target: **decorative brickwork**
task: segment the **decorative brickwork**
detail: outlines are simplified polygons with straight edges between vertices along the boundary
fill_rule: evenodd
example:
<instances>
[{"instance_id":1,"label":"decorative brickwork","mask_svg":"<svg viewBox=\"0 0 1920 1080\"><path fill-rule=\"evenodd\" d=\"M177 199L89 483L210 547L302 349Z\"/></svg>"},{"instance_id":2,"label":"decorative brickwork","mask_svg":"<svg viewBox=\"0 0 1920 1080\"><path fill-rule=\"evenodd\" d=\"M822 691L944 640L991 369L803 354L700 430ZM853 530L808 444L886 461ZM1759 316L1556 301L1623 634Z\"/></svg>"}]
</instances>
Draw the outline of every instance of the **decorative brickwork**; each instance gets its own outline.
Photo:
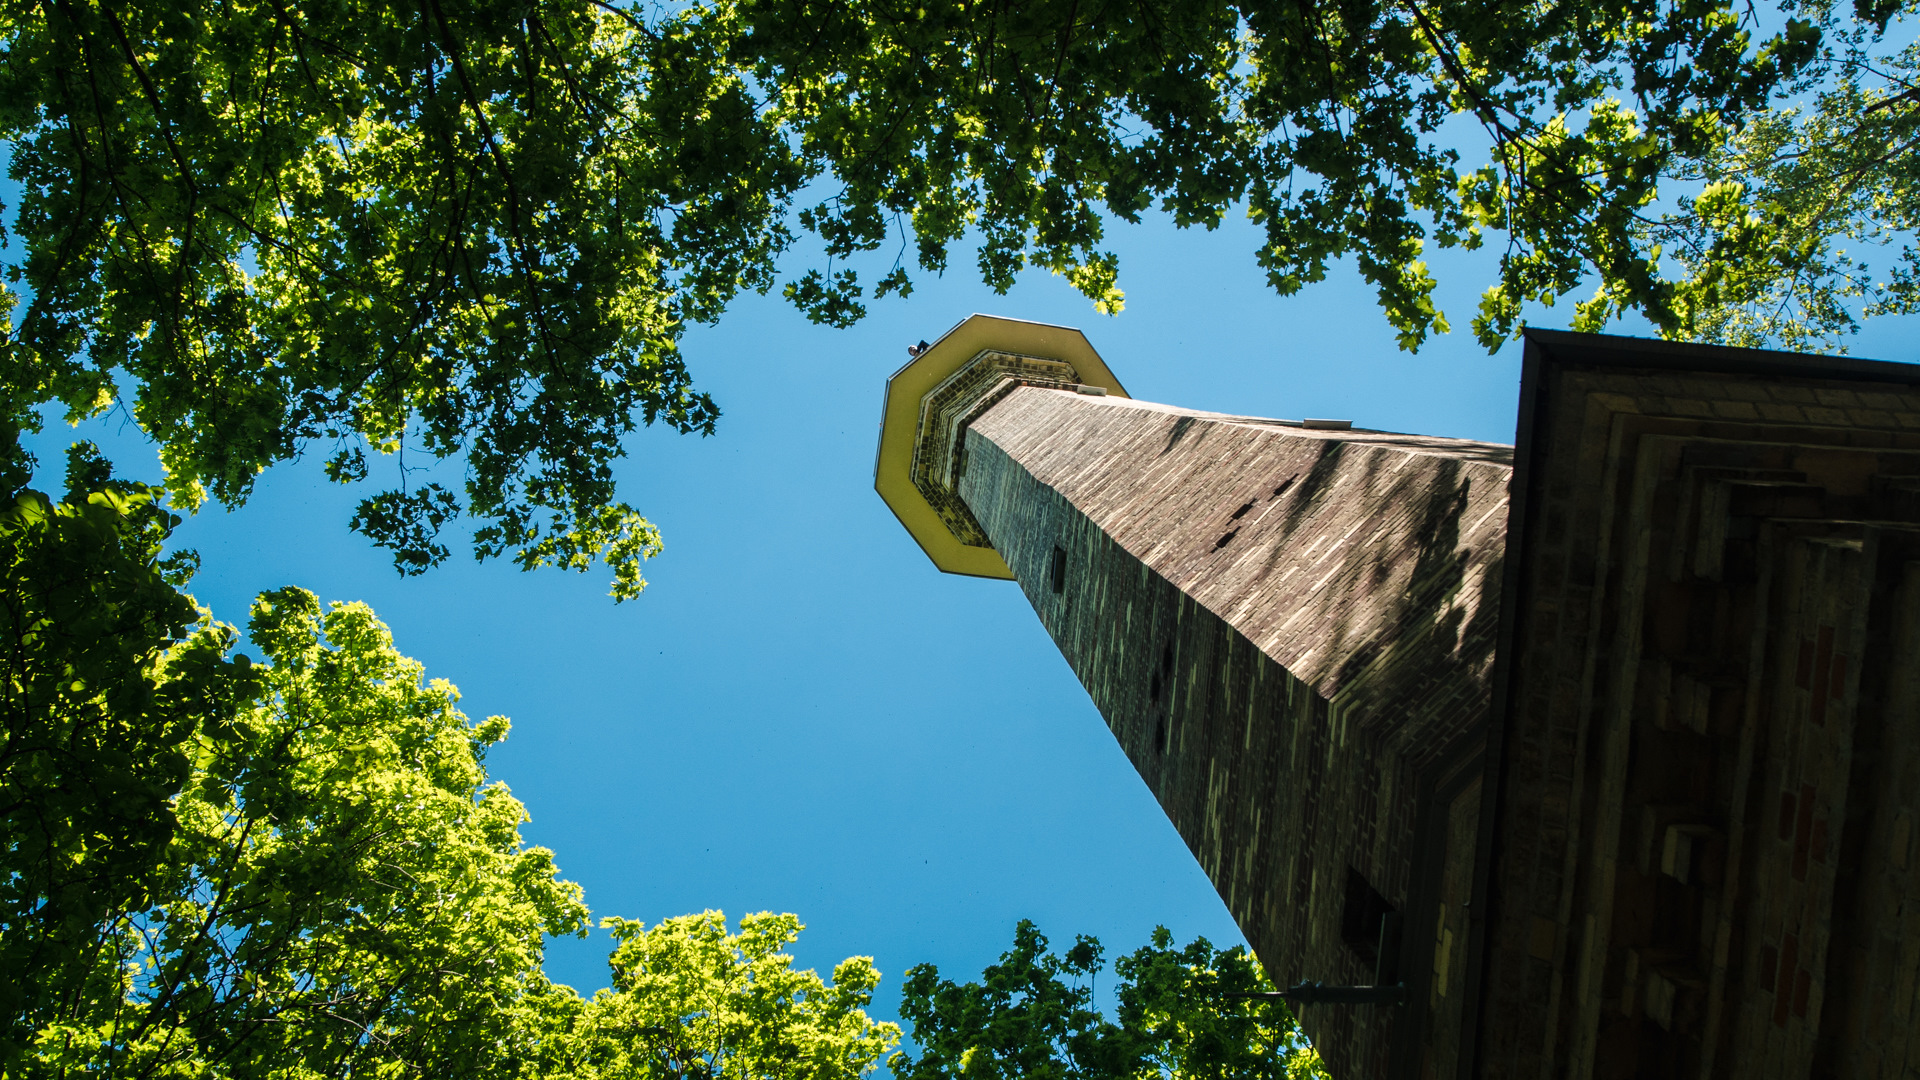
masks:
<instances>
[{"instance_id":1,"label":"decorative brickwork","mask_svg":"<svg viewBox=\"0 0 1920 1080\"><path fill-rule=\"evenodd\" d=\"M914 484L953 534L967 546L988 547L992 545L957 492L958 480L964 468L966 426L1016 388L1022 385L1069 388L1081 383L1075 368L1064 362L989 350L980 352L923 397L910 475Z\"/></svg>"},{"instance_id":2,"label":"decorative brickwork","mask_svg":"<svg viewBox=\"0 0 1920 1080\"><path fill-rule=\"evenodd\" d=\"M1537 333L1529 343L1512 593L1503 661L1502 788L1486 837L1491 843L1482 1010L1477 1029L1481 1075L1492 1077L1908 1077L1920 1064L1913 985L1920 968L1920 878L1907 870L1920 763L1913 685L1920 570L1920 405L1915 371L1897 366Z\"/></svg>"}]
</instances>

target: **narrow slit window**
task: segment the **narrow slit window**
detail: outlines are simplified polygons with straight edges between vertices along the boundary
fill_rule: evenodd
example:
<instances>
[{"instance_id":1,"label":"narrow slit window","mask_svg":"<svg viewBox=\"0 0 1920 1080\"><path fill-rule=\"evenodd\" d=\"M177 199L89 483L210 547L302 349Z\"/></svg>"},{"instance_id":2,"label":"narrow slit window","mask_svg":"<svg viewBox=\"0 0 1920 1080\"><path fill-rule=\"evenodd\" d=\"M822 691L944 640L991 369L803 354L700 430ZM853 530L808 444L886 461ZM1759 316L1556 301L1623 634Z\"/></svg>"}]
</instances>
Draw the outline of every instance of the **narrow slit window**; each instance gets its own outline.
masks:
<instances>
[{"instance_id":1,"label":"narrow slit window","mask_svg":"<svg viewBox=\"0 0 1920 1080\"><path fill-rule=\"evenodd\" d=\"M1063 547L1056 545L1052 551L1050 570L1050 581L1051 591L1057 594L1064 592L1067 557L1067 553Z\"/></svg>"},{"instance_id":2,"label":"narrow slit window","mask_svg":"<svg viewBox=\"0 0 1920 1080\"><path fill-rule=\"evenodd\" d=\"M1398 979L1397 964L1399 914L1359 871L1348 867L1341 923L1341 936L1344 944L1362 961L1375 969L1376 979L1389 983Z\"/></svg>"}]
</instances>

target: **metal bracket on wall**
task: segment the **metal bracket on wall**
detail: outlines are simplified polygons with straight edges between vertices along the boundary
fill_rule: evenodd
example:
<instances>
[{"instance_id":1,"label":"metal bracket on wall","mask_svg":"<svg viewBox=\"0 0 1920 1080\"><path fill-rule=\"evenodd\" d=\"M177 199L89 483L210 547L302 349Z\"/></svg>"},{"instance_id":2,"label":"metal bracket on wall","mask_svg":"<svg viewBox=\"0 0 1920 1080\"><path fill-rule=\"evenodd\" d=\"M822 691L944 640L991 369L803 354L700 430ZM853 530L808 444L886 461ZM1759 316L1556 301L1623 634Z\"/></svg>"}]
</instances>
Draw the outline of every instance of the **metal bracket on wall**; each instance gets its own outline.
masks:
<instances>
[{"instance_id":1,"label":"metal bracket on wall","mask_svg":"<svg viewBox=\"0 0 1920 1080\"><path fill-rule=\"evenodd\" d=\"M1266 992L1246 992L1226 993L1224 997L1240 999L1283 1000L1292 1005L1327 1004L1374 1004L1401 1005L1406 1003L1407 993L1404 983L1365 986L1335 985L1304 981L1286 990Z\"/></svg>"},{"instance_id":2,"label":"metal bracket on wall","mask_svg":"<svg viewBox=\"0 0 1920 1080\"><path fill-rule=\"evenodd\" d=\"M1382 913L1378 934L1374 985L1365 986L1337 985L1303 981L1285 990L1268 992L1240 992L1223 995L1230 998L1276 1000L1284 1000L1293 1005L1324 1004L1373 1004L1404 1005L1408 996L1404 982L1399 979L1398 962L1401 948L1402 916L1393 910Z\"/></svg>"}]
</instances>

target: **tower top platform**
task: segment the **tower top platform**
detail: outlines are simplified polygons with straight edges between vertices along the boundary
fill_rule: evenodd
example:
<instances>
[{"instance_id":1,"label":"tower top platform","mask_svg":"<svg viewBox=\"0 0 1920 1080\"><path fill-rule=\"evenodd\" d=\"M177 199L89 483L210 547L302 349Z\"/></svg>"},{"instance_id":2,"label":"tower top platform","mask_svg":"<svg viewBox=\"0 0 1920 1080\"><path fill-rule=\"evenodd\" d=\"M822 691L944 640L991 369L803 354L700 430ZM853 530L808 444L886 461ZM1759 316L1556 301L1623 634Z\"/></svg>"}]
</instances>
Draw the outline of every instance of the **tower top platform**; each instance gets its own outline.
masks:
<instances>
[{"instance_id":1,"label":"tower top platform","mask_svg":"<svg viewBox=\"0 0 1920 1080\"><path fill-rule=\"evenodd\" d=\"M1002 558L970 522L970 515L950 496L937 462L928 462L923 429L940 425L948 437L941 445L951 448L951 434L971 416L953 413L952 405L976 405L986 388L954 386L954 377L974 362L994 353L1000 363L975 367L978 374L993 382L1008 381L1013 385L1083 386L1124 398L1126 391L1079 329L975 313L953 327L893 375L887 383L875 471L875 490L939 569L950 573L1011 580L1014 576ZM942 388L955 390L945 411L929 400ZM922 459L916 483L916 454Z\"/></svg>"}]
</instances>

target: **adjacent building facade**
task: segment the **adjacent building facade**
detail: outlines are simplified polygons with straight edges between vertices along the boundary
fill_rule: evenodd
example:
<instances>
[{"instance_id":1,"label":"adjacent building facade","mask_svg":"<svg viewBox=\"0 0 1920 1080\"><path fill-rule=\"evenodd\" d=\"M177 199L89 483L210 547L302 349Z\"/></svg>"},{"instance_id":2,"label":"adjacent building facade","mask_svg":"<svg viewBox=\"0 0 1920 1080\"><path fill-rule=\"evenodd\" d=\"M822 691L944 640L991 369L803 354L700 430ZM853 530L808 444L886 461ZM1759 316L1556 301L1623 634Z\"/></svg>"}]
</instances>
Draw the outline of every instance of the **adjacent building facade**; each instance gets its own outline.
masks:
<instances>
[{"instance_id":1,"label":"adjacent building facade","mask_svg":"<svg viewBox=\"0 0 1920 1080\"><path fill-rule=\"evenodd\" d=\"M1205 869L1275 982L1402 986L1400 1003L1308 1006L1300 1018L1337 1077L1904 1075L1920 959L1920 878L1907 872L1919 768L1911 678L1920 613L1920 498L1920 391L1898 366L1538 333L1528 340L1518 447L1198 412L1131 400L1081 335L1064 328L973 316L890 380L875 486L942 570L1016 580L1113 732Z\"/></svg>"}]
</instances>

